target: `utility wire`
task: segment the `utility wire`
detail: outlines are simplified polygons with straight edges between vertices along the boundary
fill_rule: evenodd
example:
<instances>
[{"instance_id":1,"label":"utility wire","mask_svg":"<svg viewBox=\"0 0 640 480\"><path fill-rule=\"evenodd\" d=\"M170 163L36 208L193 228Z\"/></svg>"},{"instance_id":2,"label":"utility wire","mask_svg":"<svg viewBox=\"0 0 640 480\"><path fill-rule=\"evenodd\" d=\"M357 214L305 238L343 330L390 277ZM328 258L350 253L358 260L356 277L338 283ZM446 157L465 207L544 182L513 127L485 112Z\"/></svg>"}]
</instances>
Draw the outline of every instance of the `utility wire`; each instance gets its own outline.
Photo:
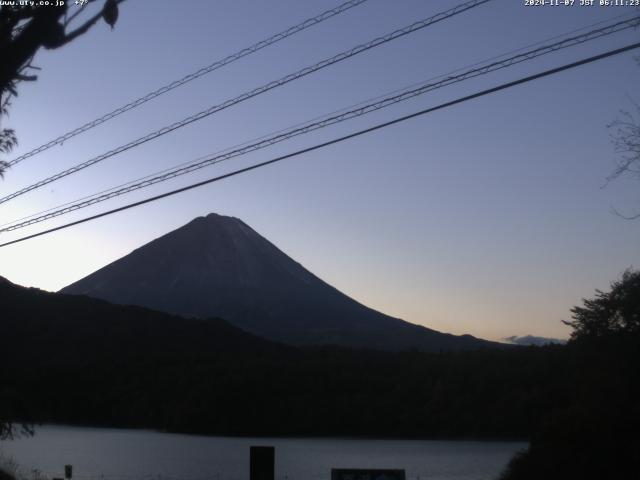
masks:
<instances>
[{"instance_id":1,"label":"utility wire","mask_svg":"<svg viewBox=\"0 0 640 480\"><path fill-rule=\"evenodd\" d=\"M0 244L0 248L51 233L119 212L152 202L209 184L244 173L335 144L415 118L436 111L519 85L584 65L639 48L640 42L626 46L535 74L509 82L429 108L407 115L337 138L256 164L199 182L149 198L56 227Z\"/></svg>"},{"instance_id":2,"label":"utility wire","mask_svg":"<svg viewBox=\"0 0 640 480\"><path fill-rule=\"evenodd\" d=\"M139 181L129 182L120 188L116 187L64 205L59 208L23 221L17 220L10 226L1 225L0 232L9 232L54 218L164 181L276 144L291 138L376 111L440 88L506 68L556 51L619 32L640 25L640 15L630 19L622 21L544 46L495 62L431 83L424 83L420 86L347 111L283 131L271 137L264 137L251 144L247 144L223 153L216 153L165 171L155 176L149 176Z\"/></svg>"},{"instance_id":3,"label":"utility wire","mask_svg":"<svg viewBox=\"0 0 640 480\"><path fill-rule=\"evenodd\" d=\"M26 159L45 151L54 146L60 144L80 134L112 119L157 97L216 70L298 33L342 13L367 1L368 0L350 0L334 8L321 13L285 30L204 67L139 98L56 138L20 156L9 162L9 166L15 165Z\"/></svg>"},{"instance_id":4,"label":"utility wire","mask_svg":"<svg viewBox=\"0 0 640 480\"><path fill-rule=\"evenodd\" d=\"M254 138L221 150L179 164L126 182L92 194L79 198L0 224L0 228L56 210L121 188L165 173L177 168L196 163L206 158L233 150L287 131L300 126L341 113L400 92L415 88L428 82L447 77L459 72L518 53L554 40L566 37L609 22L633 15L627 12L579 28L562 34L556 35L492 57L461 67L449 72L432 77L425 81L415 83L411 85L385 93L314 118L310 120Z\"/></svg>"},{"instance_id":5,"label":"utility wire","mask_svg":"<svg viewBox=\"0 0 640 480\"><path fill-rule=\"evenodd\" d=\"M341 53L261 86L248 92L202 111L191 116L143 136L127 144L118 147L107 152L1 198L0 204L84 169L106 159L135 147L218 112L239 103L303 77L334 64L350 58L361 53L420 30L424 28L486 3L493 0L472 0L392 32L384 36L376 38L364 44L359 45Z\"/></svg>"}]
</instances>

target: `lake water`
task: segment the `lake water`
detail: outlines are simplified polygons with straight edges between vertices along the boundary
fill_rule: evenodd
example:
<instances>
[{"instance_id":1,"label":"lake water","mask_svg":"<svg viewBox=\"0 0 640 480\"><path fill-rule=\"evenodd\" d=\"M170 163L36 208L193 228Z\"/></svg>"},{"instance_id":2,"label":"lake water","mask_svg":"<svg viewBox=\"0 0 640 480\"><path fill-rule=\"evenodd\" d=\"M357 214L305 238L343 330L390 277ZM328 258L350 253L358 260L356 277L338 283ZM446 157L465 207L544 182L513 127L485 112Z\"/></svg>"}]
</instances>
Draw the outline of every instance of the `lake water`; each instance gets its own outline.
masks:
<instances>
[{"instance_id":1,"label":"lake water","mask_svg":"<svg viewBox=\"0 0 640 480\"><path fill-rule=\"evenodd\" d=\"M276 447L276 480L329 480L331 467L354 468L405 468L408 480L476 480L495 479L515 452L526 447L526 443L514 442L395 440L317 438L241 438L198 436L161 433L152 431L70 427L64 426L43 426L38 429L35 437L0 443L0 451L20 464L25 473L36 469L50 477L63 477L64 464L73 464L73 477L82 480L248 480L249 446L254 445L271 445Z\"/></svg>"}]
</instances>

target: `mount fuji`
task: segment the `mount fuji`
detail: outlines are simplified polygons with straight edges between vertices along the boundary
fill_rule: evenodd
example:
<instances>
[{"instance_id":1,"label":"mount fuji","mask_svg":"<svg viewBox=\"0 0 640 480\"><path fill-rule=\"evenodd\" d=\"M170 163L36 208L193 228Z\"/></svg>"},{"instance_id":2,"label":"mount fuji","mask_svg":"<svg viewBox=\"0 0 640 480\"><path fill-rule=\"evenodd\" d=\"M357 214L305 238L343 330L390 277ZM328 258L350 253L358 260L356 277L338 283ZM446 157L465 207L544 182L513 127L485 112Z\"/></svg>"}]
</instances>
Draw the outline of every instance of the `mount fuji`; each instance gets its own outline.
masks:
<instances>
[{"instance_id":1,"label":"mount fuji","mask_svg":"<svg viewBox=\"0 0 640 480\"><path fill-rule=\"evenodd\" d=\"M129 254L61 290L65 294L84 295L126 305L137 305L180 316L201 318L219 317L247 331L267 339L295 345L332 345L389 350L415 349L429 351L474 349L502 345L466 335L459 336L443 333L382 314L355 301L311 273L239 219L212 213L204 217L198 217L187 224L135 250Z\"/></svg>"}]
</instances>

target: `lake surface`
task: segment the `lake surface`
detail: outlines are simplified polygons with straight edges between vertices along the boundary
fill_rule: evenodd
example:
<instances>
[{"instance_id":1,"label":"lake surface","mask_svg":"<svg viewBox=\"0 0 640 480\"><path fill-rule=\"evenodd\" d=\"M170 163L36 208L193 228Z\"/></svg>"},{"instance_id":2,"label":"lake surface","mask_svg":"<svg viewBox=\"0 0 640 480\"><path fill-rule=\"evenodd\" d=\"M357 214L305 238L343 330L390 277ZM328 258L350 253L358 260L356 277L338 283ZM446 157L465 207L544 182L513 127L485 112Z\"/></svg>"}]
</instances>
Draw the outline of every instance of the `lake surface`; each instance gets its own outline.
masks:
<instances>
[{"instance_id":1,"label":"lake surface","mask_svg":"<svg viewBox=\"0 0 640 480\"><path fill-rule=\"evenodd\" d=\"M331 467L354 468L405 468L408 480L487 480L496 478L516 451L526 447L526 443L516 442L396 440L309 438L243 438L199 436L161 433L152 431L56 426L43 426L38 429L35 437L0 443L0 451L16 460L30 479L32 470L36 469L51 477L63 477L64 464L73 464L73 477L82 480L249 480L249 445L271 445L276 447L276 480L329 480Z\"/></svg>"}]
</instances>

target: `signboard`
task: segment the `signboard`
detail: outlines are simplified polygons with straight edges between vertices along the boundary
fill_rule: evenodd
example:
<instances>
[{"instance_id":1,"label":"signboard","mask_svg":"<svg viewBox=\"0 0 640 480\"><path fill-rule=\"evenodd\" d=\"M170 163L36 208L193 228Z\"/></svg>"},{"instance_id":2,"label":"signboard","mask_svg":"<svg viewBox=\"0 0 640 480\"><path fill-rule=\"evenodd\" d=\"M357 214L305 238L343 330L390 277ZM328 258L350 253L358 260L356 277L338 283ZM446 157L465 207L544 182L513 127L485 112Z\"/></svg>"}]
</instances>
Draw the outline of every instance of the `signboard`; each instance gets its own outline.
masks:
<instances>
[{"instance_id":1,"label":"signboard","mask_svg":"<svg viewBox=\"0 0 640 480\"><path fill-rule=\"evenodd\" d=\"M406 480L404 469L332 469L331 474L331 480Z\"/></svg>"},{"instance_id":2,"label":"signboard","mask_svg":"<svg viewBox=\"0 0 640 480\"><path fill-rule=\"evenodd\" d=\"M275 449L271 446L250 446L250 480L274 480L275 474Z\"/></svg>"}]
</instances>

